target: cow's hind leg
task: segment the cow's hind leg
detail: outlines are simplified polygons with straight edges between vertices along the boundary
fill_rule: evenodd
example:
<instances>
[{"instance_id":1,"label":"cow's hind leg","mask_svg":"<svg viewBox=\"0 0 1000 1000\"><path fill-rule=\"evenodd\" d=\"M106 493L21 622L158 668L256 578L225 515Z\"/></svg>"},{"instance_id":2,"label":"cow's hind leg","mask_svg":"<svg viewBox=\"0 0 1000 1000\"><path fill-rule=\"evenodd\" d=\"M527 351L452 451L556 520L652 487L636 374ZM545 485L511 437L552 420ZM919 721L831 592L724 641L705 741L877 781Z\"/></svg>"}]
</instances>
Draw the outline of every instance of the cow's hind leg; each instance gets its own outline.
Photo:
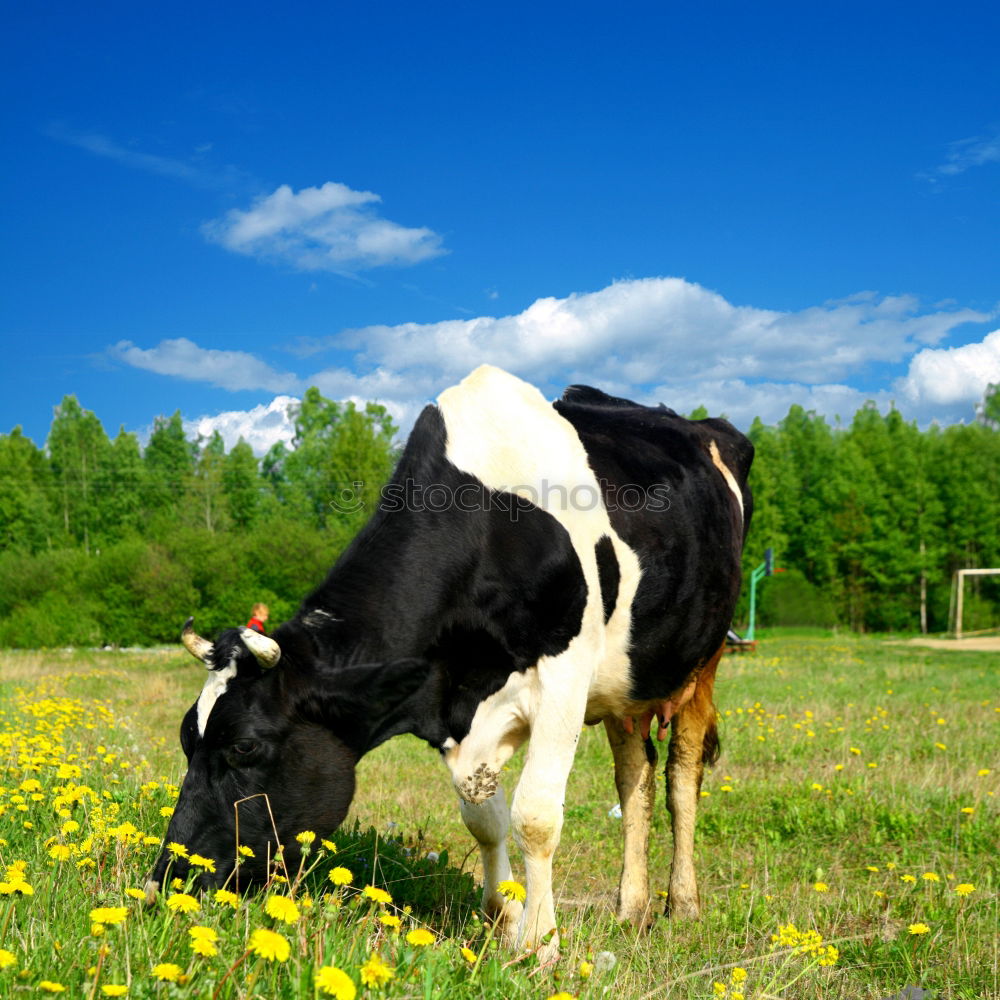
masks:
<instances>
[{"instance_id":1,"label":"cow's hind leg","mask_svg":"<svg viewBox=\"0 0 1000 1000\"><path fill-rule=\"evenodd\" d=\"M722 648L699 672L693 696L673 716L665 776L668 808L671 814L673 837L673 858L666 911L673 916L696 918L700 915L700 903L694 865L694 841L695 821L704 763L713 764L718 754L718 740L716 726L716 712L712 698L716 668L722 653Z\"/></svg>"},{"instance_id":2,"label":"cow's hind leg","mask_svg":"<svg viewBox=\"0 0 1000 1000\"><path fill-rule=\"evenodd\" d=\"M509 947L515 946L523 908L521 903L507 899L498 892L497 886L501 881L510 880L512 876L506 841L509 824L509 812L502 786L493 796L478 804L473 804L460 799L460 809L464 823L479 844L484 872L482 902L485 913L495 921L503 943Z\"/></svg>"},{"instance_id":3,"label":"cow's hind leg","mask_svg":"<svg viewBox=\"0 0 1000 1000\"><path fill-rule=\"evenodd\" d=\"M648 849L650 826L655 798L657 753L652 741L636 732L628 733L618 719L605 718L605 727L614 758L615 780L622 812L623 860L617 900L617 918L639 929L647 928L651 920L650 891L648 869Z\"/></svg>"}]
</instances>

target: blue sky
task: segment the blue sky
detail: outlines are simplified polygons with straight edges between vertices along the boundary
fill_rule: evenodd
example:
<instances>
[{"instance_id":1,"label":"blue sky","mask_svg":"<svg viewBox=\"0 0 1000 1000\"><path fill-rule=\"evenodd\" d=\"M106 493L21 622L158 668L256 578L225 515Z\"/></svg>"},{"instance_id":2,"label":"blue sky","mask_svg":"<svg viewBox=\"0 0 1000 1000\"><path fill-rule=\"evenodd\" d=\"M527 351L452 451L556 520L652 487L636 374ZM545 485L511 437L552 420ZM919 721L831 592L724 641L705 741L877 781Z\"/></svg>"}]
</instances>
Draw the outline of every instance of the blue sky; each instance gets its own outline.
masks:
<instances>
[{"instance_id":1,"label":"blue sky","mask_svg":"<svg viewBox=\"0 0 1000 1000\"><path fill-rule=\"evenodd\" d=\"M379 398L406 424L422 404L484 360L509 368L551 393L579 380L686 411L701 403L746 427L755 414L775 422L794 402L846 420L867 397L925 423L969 419L987 381L1000 381L1000 104L1000 9L988 4L420 4L108 4L22 3L8 15L2 45L4 185L2 332L6 373L0 431L18 424L42 444L58 400L72 392L113 432L148 428L155 416L179 409L192 428L247 435L260 451L282 433L284 401L312 383L336 398Z\"/></svg>"}]
</instances>

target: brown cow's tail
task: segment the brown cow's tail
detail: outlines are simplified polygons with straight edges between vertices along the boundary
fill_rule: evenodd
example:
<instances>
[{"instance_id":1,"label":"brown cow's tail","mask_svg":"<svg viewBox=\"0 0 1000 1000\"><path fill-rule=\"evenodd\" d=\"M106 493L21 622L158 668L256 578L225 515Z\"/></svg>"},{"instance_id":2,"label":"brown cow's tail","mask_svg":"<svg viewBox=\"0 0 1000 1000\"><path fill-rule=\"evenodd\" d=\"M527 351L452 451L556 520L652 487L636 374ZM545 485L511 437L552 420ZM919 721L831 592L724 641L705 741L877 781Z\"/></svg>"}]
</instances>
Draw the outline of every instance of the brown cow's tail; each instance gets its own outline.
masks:
<instances>
[{"instance_id":1,"label":"brown cow's tail","mask_svg":"<svg viewBox=\"0 0 1000 1000\"><path fill-rule=\"evenodd\" d=\"M712 703L710 720L705 732L702 751L702 764L712 768L717 762L721 753L721 744L718 729L718 713Z\"/></svg>"}]
</instances>

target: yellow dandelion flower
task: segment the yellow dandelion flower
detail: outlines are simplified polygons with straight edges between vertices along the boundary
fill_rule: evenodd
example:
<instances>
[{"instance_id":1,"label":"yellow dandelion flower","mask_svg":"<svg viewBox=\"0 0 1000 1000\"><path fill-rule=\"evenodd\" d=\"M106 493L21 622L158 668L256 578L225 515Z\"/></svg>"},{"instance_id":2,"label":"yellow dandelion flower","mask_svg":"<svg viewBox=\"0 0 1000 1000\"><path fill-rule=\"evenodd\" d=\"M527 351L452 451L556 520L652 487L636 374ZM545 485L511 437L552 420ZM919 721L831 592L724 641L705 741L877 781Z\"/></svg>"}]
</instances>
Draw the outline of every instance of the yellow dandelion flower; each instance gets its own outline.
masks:
<instances>
[{"instance_id":1,"label":"yellow dandelion flower","mask_svg":"<svg viewBox=\"0 0 1000 1000\"><path fill-rule=\"evenodd\" d=\"M172 856L186 858L188 857L188 851L185 845L175 842L169 842L166 847L167 850Z\"/></svg>"},{"instance_id":2,"label":"yellow dandelion flower","mask_svg":"<svg viewBox=\"0 0 1000 1000\"><path fill-rule=\"evenodd\" d=\"M172 963L159 963L153 967L152 973L155 978L160 981L177 982L183 974L183 970L179 965Z\"/></svg>"},{"instance_id":3,"label":"yellow dandelion flower","mask_svg":"<svg viewBox=\"0 0 1000 1000\"><path fill-rule=\"evenodd\" d=\"M933 872L925 872L921 877L923 881L934 882L939 882L940 880L939 876Z\"/></svg>"},{"instance_id":4,"label":"yellow dandelion flower","mask_svg":"<svg viewBox=\"0 0 1000 1000\"><path fill-rule=\"evenodd\" d=\"M970 894L975 891L975 885L968 883L962 883L955 886L955 893L961 896L965 896Z\"/></svg>"},{"instance_id":5,"label":"yellow dandelion flower","mask_svg":"<svg viewBox=\"0 0 1000 1000\"><path fill-rule=\"evenodd\" d=\"M16 956L11 952L5 949L0 949L0 970L5 969L16 962Z\"/></svg>"},{"instance_id":6,"label":"yellow dandelion flower","mask_svg":"<svg viewBox=\"0 0 1000 1000\"><path fill-rule=\"evenodd\" d=\"M214 957L218 952L216 945L219 936L214 929L206 926L198 925L189 928L189 945L196 954L205 957Z\"/></svg>"},{"instance_id":7,"label":"yellow dandelion flower","mask_svg":"<svg viewBox=\"0 0 1000 1000\"><path fill-rule=\"evenodd\" d=\"M929 933L930 927L924 923L919 922L908 925L908 930L911 935L921 935Z\"/></svg>"},{"instance_id":8,"label":"yellow dandelion flower","mask_svg":"<svg viewBox=\"0 0 1000 1000\"><path fill-rule=\"evenodd\" d=\"M819 881L813 884L813 889L817 892L827 892L829 888L828 884L824 882Z\"/></svg>"},{"instance_id":9,"label":"yellow dandelion flower","mask_svg":"<svg viewBox=\"0 0 1000 1000\"><path fill-rule=\"evenodd\" d=\"M977 776L983 777L987 776L991 773L991 769L987 768L982 768L977 771Z\"/></svg>"},{"instance_id":10,"label":"yellow dandelion flower","mask_svg":"<svg viewBox=\"0 0 1000 1000\"><path fill-rule=\"evenodd\" d=\"M526 898L526 891L523 885L515 880L510 879L498 882L497 887L497 891L509 901L523 902Z\"/></svg>"},{"instance_id":11,"label":"yellow dandelion flower","mask_svg":"<svg viewBox=\"0 0 1000 1000\"><path fill-rule=\"evenodd\" d=\"M332 853L337 853L337 848L336 844L331 841L326 839L321 839L321 846L328 851Z\"/></svg>"},{"instance_id":12,"label":"yellow dandelion flower","mask_svg":"<svg viewBox=\"0 0 1000 1000\"><path fill-rule=\"evenodd\" d=\"M105 984L100 988L103 995L111 997L120 997L126 995L128 988L126 985L114 984Z\"/></svg>"},{"instance_id":13,"label":"yellow dandelion flower","mask_svg":"<svg viewBox=\"0 0 1000 1000\"><path fill-rule=\"evenodd\" d=\"M565 991L561 991L551 995L545 1000L576 1000L573 994L571 994Z\"/></svg>"},{"instance_id":14,"label":"yellow dandelion flower","mask_svg":"<svg viewBox=\"0 0 1000 1000\"><path fill-rule=\"evenodd\" d=\"M249 846L245 845L240 845L238 848L238 854L241 856L253 859L255 855L254 851Z\"/></svg>"},{"instance_id":15,"label":"yellow dandelion flower","mask_svg":"<svg viewBox=\"0 0 1000 1000\"><path fill-rule=\"evenodd\" d=\"M190 865L204 869L213 874L216 869L214 860L203 856L199 854L191 854L188 858Z\"/></svg>"},{"instance_id":16,"label":"yellow dandelion flower","mask_svg":"<svg viewBox=\"0 0 1000 1000\"><path fill-rule=\"evenodd\" d=\"M916 877L911 874L905 874L900 877L902 882L907 883L916 883Z\"/></svg>"},{"instance_id":17,"label":"yellow dandelion flower","mask_svg":"<svg viewBox=\"0 0 1000 1000\"><path fill-rule=\"evenodd\" d=\"M100 907L90 910L90 921L106 924L116 925L124 921L128 913L127 907Z\"/></svg>"},{"instance_id":18,"label":"yellow dandelion flower","mask_svg":"<svg viewBox=\"0 0 1000 1000\"><path fill-rule=\"evenodd\" d=\"M431 932L424 928L417 928L409 932L406 936L406 941L412 945L419 947L424 947L435 943L435 935Z\"/></svg>"},{"instance_id":19,"label":"yellow dandelion flower","mask_svg":"<svg viewBox=\"0 0 1000 1000\"><path fill-rule=\"evenodd\" d=\"M390 894L384 890L367 884L363 890L363 895L379 904L387 905L392 903L392 898Z\"/></svg>"},{"instance_id":20,"label":"yellow dandelion flower","mask_svg":"<svg viewBox=\"0 0 1000 1000\"><path fill-rule=\"evenodd\" d=\"M214 892L213 897L216 902L223 905L228 905L234 909L238 908L239 902L239 898L237 894L231 891L223 889L219 889Z\"/></svg>"},{"instance_id":21,"label":"yellow dandelion flower","mask_svg":"<svg viewBox=\"0 0 1000 1000\"><path fill-rule=\"evenodd\" d=\"M349 885L353 882L354 876L350 870L344 867L335 867L329 873L329 879L335 886L344 886Z\"/></svg>"},{"instance_id":22,"label":"yellow dandelion flower","mask_svg":"<svg viewBox=\"0 0 1000 1000\"><path fill-rule=\"evenodd\" d=\"M586 979L592 975L594 966L590 961L581 961L579 968L579 974L581 978Z\"/></svg>"},{"instance_id":23,"label":"yellow dandelion flower","mask_svg":"<svg viewBox=\"0 0 1000 1000\"><path fill-rule=\"evenodd\" d=\"M297 922L300 917L300 912L295 902L287 896L272 895L267 898L264 909L267 914L276 920L291 924Z\"/></svg>"},{"instance_id":24,"label":"yellow dandelion flower","mask_svg":"<svg viewBox=\"0 0 1000 1000\"><path fill-rule=\"evenodd\" d=\"M249 950L266 960L284 962L288 959L290 952L290 946L288 940L280 934L260 927L252 933L249 944Z\"/></svg>"},{"instance_id":25,"label":"yellow dandelion flower","mask_svg":"<svg viewBox=\"0 0 1000 1000\"><path fill-rule=\"evenodd\" d=\"M975 807L968 806L966 807L962 807L960 811L964 814L968 815L972 815L975 811Z\"/></svg>"},{"instance_id":26,"label":"yellow dandelion flower","mask_svg":"<svg viewBox=\"0 0 1000 1000\"><path fill-rule=\"evenodd\" d=\"M395 973L393 968L384 962L382 958L376 953L372 953L367 961L360 969L360 977L363 984L370 987L380 987L394 978Z\"/></svg>"},{"instance_id":27,"label":"yellow dandelion flower","mask_svg":"<svg viewBox=\"0 0 1000 1000\"><path fill-rule=\"evenodd\" d=\"M357 991L354 983L350 976L342 970L333 966L323 966L316 972L315 981L317 989L338 1000L354 1000Z\"/></svg>"},{"instance_id":28,"label":"yellow dandelion flower","mask_svg":"<svg viewBox=\"0 0 1000 1000\"><path fill-rule=\"evenodd\" d=\"M297 834L295 839L302 845L307 846L313 844L316 839L316 833L312 831L306 830Z\"/></svg>"},{"instance_id":29,"label":"yellow dandelion flower","mask_svg":"<svg viewBox=\"0 0 1000 1000\"><path fill-rule=\"evenodd\" d=\"M738 967L732 970L730 979L732 983L737 984L744 982L747 978L748 974L744 968Z\"/></svg>"},{"instance_id":30,"label":"yellow dandelion flower","mask_svg":"<svg viewBox=\"0 0 1000 1000\"><path fill-rule=\"evenodd\" d=\"M170 895L166 902L169 909L173 912L189 913L197 911L200 906L198 899L187 893L179 892L175 892Z\"/></svg>"},{"instance_id":31,"label":"yellow dandelion flower","mask_svg":"<svg viewBox=\"0 0 1000 1000\"><path fill-rule=\"evenodd\" d=\"M461 946L460 953L464 959L471 964L475 963L478 958L476 952L466 946Z\"/></svg>"},{"instance_id":32,"label":"yellow dandelion flower","mask_svg":"<svg viewBox=\"0 0 1000 1000\"><path fill-rule=\"evenodd\" d=\"M53 860L60 862L68 861L72 855L72 851L71 847L67 845L55 844L49 849L49 857Z\"/></svg>"},{"instance_id":33,"label":"yellow dandelion flower","mask_svg":"<svg viewBox=\"0 0 1000 1000\"><path fill-rule=\"evenodd\" d=\"M145 894L143 890L136 888L126 888L124 893L128 896L135 899L142 900L145 898Z\"/></svg>"},{"instance_id":34,"label":"yellow dandelion flower","mask_svg":"<svg viewBox=\"0 0 1000 1000\"><path fill-rule=\"evenodd\" d=\"M867 871L875 873L879 872L879 868L873 865L869 865L865 867Z\"/></svg>"},{"instance_id":35,"label":"yellow dandelion flower","mask_svg":"<svg viewBox=\"0 0 1000 1000\"><path fill-rule=\"evenodd\" d=\"M721 997L726 995L728 988L726 984L715 980L713 983L713 991L715 996Z\"/></svg>"},{"instance_id":36,"label":"yellow dandelion flower","mask_svg":"<svg viewBox=\"0 0 1000 1000\"><path fill-rule=\"evenodd\" d=\"M54 981L44 980L39 983L38 987L42 992L57 993L65 992L66 988L63 984Z\"/></svg>"},{"instance_id":37,"label":"yellow dandelion flower","mask_svg":"<svg viewBox=\"0 0 1000 1000\"><path fill-rule=\"evenodd\" d=\"M384 925L397 930L401 927L401 921L399 917L393 914L387 913L382 913L379 918L379 921Z\"/></svg>"}]
</instances>

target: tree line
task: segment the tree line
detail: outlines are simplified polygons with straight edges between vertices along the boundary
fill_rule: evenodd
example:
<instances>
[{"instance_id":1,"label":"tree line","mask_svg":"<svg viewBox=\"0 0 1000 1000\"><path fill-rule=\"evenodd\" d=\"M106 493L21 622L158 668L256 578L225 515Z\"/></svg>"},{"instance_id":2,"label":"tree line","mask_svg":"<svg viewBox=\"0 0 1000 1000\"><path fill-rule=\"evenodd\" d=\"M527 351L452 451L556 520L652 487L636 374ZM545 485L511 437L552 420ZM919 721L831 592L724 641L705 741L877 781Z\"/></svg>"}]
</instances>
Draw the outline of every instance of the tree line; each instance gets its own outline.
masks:
<instances>
[{"instance_id":1,"label":"tree line","mask_svg":"<svg viewBox=\"0 0 1000 1000\"><path fill-rule=\"evenodd\" d=\"M312 387L290 411L295 433L290 447L279 442L260 460L243 439L228 451L219 433L193 441L186 438L180 414L157 419L145 447L124 428L110 439L97 416L69 395L57 406L45 447L39 448L17 428L0 439L0 646L132 645L173 641L190 613L204 634L244 621L256 600L270 604L273 622L287 618L322 577L373 508L398 456L395 425L382 405L334 402ZM1000 392L991 386L974 422L921 430L893 409L884 415L868 404L845 427L796 406L774 427L755 420L749 431L757 452L751 478L756 508L744 560L746 576L771 546L783 572L764 582L759 603L761 624L842 625L856 630L941 631L947 628L950 581L955 568L1000 565ZM1000 624L1000 580L979 578L966 596L966 628Z\"/></svg>"}]
</instances>

